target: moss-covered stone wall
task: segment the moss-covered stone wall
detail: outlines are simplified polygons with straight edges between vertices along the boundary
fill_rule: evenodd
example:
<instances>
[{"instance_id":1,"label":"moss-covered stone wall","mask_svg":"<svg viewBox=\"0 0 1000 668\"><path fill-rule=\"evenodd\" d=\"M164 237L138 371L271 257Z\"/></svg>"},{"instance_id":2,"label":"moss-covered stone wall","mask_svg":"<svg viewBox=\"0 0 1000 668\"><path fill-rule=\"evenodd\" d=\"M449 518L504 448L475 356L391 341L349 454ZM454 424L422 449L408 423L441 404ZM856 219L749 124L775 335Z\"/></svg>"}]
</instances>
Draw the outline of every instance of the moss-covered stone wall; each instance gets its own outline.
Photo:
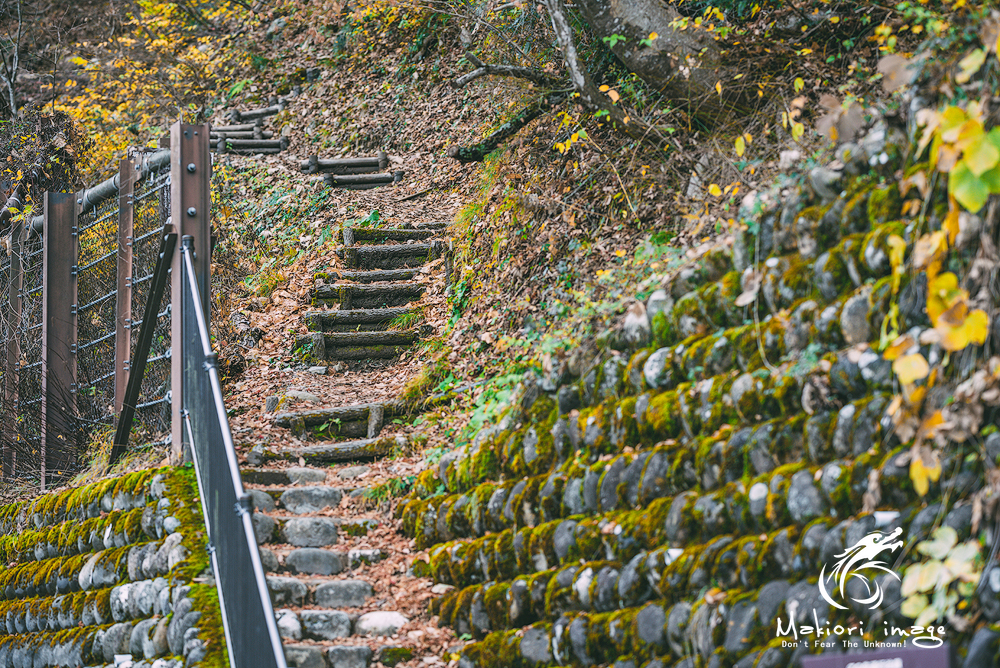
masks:
<instances>
[{"instance_id":1,"label":"moss-covered stone wall","mask_svg":"<svg viewBox=\"0 0 1000 668\"><path fill-rule=\"evenodd\" d=\"M189 468L165 468L134 473L0 507L0 660L0 668L72 666L104 666L116 663L115 656L130 655L134 667L228 666L216 591L209 567L205 530L194 471Z\"/></svg>"},{"instance_id":2,"label":"moss-covered stone wall","mask_svg":"<svg viewBox=\"0 0 1000 668\"><path fill-rule=\"evenodd\" d=\"M640 349L616 346L613 333L545 374L526 374L518 406L418 479L412 497L398 508L406 532L431 553L421 568L438 581L456 587L431 604L440 621L479 640L464 648L460 666L484 668L611 664L621 667L786 666L821 648L779 637L777 624L863 625L872 630L913 624L900 613L900 582L891 576L880 580L887 600L876 611L860 605L838 610L821 598L816 582L822 565L872 531L901 529L907 546L896 570L918 557L911 548L939 525L954 527L961 541L973 537L972 496L982 488L1000 450L1000 434L990 435L985 448L969 443L944 449L943 475L923 497L913 488L901 443L886 412L897 389L889 362L874 350L894 299L901 332L927 325L921 276L905 277L894 296L888 237L916 240L915 222L902 218L902 199L892 176L902 165L904 139L881 126L860 144L870 153L841 175L843 190L825 199L807 186L779 189L753 202L752 222L727 251L714 251L652 295L645 304L650 333ZM988 640L995 658L1000 605L984 603L974 625L950 630L947 640L964 652ZM941 192L930 203L930 226L939 226L948 203ZM996 421L996 408L986 407L985 425ZM980 524L975 537L989 539Z\"/></svg>"}]
</instances>

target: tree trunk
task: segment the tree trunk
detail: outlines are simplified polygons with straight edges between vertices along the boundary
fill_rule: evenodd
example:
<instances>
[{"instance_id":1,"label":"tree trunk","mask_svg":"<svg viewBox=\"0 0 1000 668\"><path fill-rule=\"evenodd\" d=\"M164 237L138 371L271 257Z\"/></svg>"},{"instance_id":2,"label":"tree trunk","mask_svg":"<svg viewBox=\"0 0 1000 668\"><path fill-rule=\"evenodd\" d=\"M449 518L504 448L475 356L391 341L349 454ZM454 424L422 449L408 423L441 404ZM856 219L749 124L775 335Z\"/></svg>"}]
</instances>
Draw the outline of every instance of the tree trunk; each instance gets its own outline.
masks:
<instances>
[{"instance_id":1,"label":"tree trunk","mask_svg":"<svg viewBox=\"0 0 1000 668\"><path fill-rule=\"evenodd\" d=\"M626 38L613 40L612 51L625 67L672 100L687 105L689 112L704 122L714 124L731 112L738 103L738 96L729 94L726 86L732 81L732 73L726 74L729 68L723 61L722 52L711 33L693 25L684 31L670 27L671 22L682 17L675 9L656 0L577 0L576 4L597 36L608 39L616 35ZM659 36L648 46L641 45L654 31ZM715 85L721 81L723 96L718 93Z\"/></svg>"}]
</instances>

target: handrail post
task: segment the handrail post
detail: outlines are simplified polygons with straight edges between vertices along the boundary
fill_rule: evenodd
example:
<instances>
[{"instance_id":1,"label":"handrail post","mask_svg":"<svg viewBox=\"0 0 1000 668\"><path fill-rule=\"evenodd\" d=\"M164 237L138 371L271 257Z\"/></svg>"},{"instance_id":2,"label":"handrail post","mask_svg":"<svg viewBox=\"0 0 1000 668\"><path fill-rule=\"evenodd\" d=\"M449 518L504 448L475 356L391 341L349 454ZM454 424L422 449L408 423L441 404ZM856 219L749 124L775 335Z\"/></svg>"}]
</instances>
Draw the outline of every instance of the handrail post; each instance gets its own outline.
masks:
<instances>
[{"instance_id":1,"label":"handrail post","mask_svg":"<svg viewBox=\"0 0 1000 668\"><path fill-rule=\"evenodd\" d=\"M79 207L77 194L46 192L44 201L42 307L42 404L40 466L41 490L45 491L49 474L63 471L76 455L77 326L78 230L77 222Z\"/></svg>"},{"instance_id":2,"label":"handrail post","mask_svg":"<svg viewBox=\"0 0 1000 668\"><path fill-rule=\"evenodd\" d=\"M211 239L210 214L211 202L210 181L211 175L210 124L193 125L177 122L171 128L170 140L171 158L171 218L179 237L192 236L196 252L194 266L205 317L210 315L210 273ZM181 253L175 253L172 264L171 295L172 302L171 311L171 444L173 460L180 462L184 455L185 435L183 427L183 386L184 352L181 348L184 331L181 276L183 269Z\"/></svg>"},{"instance_id":3,"label":"handrail post","mask_svg":"<svg viewBox=\"0 0 1000 668\"><path fill-rule=\"evenodd\" d=\"M17 452L13 445L17 435L17 417L19 402L19 392L18 387L20 364L20 328L22 312L22 298L23 274L21 258L26 231L25 224L15 223L11 230L11 242L10 267L8 275L8 301L6 329L7 333L3 393L2 438L3 446L2 465L4 477L12 475L16 469Z\"/></svg>"},{"instance_id":4,"label":"handrail post","mask_svg":"<svg viewBox=\"0 0 1000 668\"><path fill-rule=\"evenodd\" d=\"M130 372L132 301L134 217L134 187L137 173L135 160L126 157L120 163L119 217L118 234L117 277L114 378L114 414L120 416Z\"/></svg>"}]
</instances>

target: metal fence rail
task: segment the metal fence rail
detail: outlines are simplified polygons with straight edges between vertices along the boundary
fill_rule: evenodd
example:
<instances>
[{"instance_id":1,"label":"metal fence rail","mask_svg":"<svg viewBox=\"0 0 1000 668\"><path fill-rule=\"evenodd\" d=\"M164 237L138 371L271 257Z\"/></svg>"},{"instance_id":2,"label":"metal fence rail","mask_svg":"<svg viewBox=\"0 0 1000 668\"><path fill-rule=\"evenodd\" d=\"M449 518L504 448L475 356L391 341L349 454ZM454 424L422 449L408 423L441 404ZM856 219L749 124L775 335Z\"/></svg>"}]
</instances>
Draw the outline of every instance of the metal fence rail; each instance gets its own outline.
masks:
<instances>
[{"instance_id":1,"label":"metal fence rail","mask_svg":"<svg viewBox=\"0 0 1000 668\"><path fill-rule=\"evenodd\" d=\"M181 354L183 358L183 410L181 414L185 441L191 445L209 538L211 554L231 663L234 667L285 668L286 662L253 530L251 498L243 488L219 378L215 354L212 349L198 277L195 270L193 237L185 236L182 240L180 255L182 263Z\"/></svg>"}]
</instances>

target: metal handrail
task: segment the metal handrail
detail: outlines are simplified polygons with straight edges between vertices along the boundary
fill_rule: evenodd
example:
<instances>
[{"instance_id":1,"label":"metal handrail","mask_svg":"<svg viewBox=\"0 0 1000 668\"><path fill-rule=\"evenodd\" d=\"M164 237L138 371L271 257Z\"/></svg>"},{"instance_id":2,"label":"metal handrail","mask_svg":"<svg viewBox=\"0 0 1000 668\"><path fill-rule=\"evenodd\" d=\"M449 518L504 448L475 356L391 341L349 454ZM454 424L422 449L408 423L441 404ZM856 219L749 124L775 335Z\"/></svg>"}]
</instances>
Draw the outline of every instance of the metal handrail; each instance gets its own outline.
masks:
<instances>
[{"instance_id":1,"label":"metal handrail","mask_svg":"<svg viewBox=\"0 0 1000 668\"><path fill-rule=\"evenodd\" d=\"M179 352L184 358L183 427L191 448L209 540L209 546L232 668L287 668L282 645L257 545L252 519L252 498L243 487L217 368L217 356L213 351L193 260L193 236L183 236L181 243L181 277L183 314L179 314L184 332ZM219 552L225 552L225 560L220 561ZM252 584L247 583L247 575L252 576ZM209 388L202 386L206 378Z\"/></svg>"}]
</instances>

